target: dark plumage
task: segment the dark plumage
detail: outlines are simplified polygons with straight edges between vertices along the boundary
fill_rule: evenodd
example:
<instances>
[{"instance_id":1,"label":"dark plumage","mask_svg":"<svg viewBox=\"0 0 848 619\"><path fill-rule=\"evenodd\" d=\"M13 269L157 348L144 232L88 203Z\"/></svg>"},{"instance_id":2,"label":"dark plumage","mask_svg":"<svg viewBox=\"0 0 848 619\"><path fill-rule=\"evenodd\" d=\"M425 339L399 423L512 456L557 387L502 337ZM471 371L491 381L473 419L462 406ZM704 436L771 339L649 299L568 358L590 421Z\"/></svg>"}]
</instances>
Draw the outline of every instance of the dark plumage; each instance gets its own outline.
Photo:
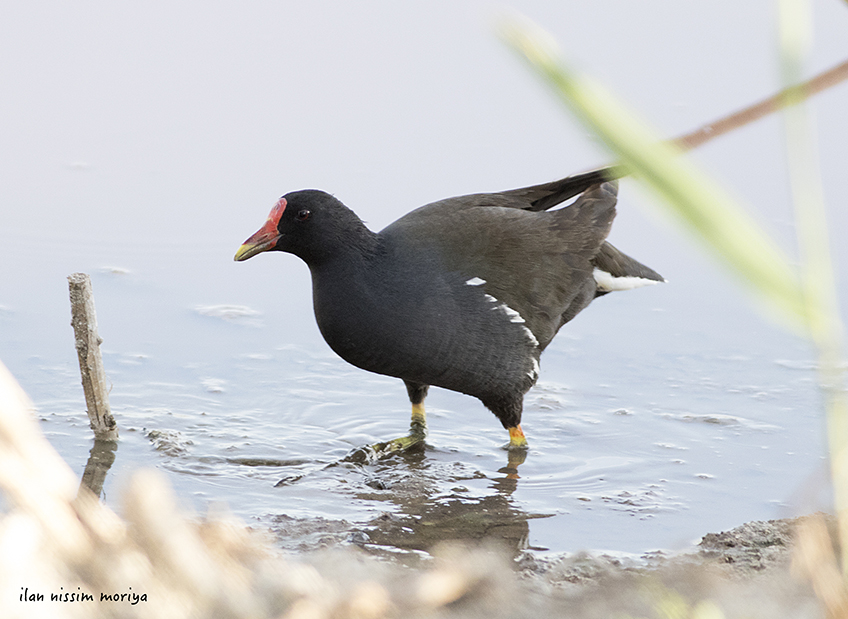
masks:
<instances>
[{"instance_id":1,"label":"dark plumage","mask_svg":"<svg viewBox=\"0 0 848 619\"><path fill-rule=\"evenodd\" d=\"M424 423L423 400L430 384L478 397L510 431L511 447L527 445L520 427L523 396L538 379L539 357L561 327L598 296L641 283L664 281L660 275L614 248L605 241L615 215L617 184L602 182L605 171L597 171L542 185L492 194L477 194L447 199L418 208L377 233L371 232L351 210L325 191L307 190L287 194L280 199L263 227L240 247L235 260L244 260L263 251L285 251L301 257L311 270L315 316L324 339L341 358L363 369L404 379L413 405L413 419ZM579 200L563 209L547 210L582 192Z\"/></svg>"}]
</instances>

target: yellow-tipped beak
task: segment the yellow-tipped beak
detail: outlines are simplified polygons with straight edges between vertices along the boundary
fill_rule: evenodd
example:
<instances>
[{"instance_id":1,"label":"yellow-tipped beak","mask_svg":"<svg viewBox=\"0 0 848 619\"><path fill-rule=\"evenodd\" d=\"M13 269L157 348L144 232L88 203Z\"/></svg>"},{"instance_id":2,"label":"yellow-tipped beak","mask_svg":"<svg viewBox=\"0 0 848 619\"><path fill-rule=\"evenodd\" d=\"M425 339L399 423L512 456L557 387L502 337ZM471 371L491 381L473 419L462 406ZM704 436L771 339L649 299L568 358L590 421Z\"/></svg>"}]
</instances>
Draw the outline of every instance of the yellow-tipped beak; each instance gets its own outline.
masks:
<instances>
[{"instance_id":1,"label":"yellow-tipped beak","mask_svg":"<svg viewBox=\"0 0 848 619\"><path fill-rule=\"evenodd\" d=\"M244 261L259 253L273 249L276 245L281 236L277 230L275 222L268 220L265 225L243 243L237 251L234 257L234 261Z\"/></svg>"},{"instance_id":2,"label":"yellow-tipped beak","mask_svg":"<svg viewBox=\"0 0 848 619\"><path fill-rule=\"evenodd\" d=\"M234 261L243 261L272 248L276 243L279 237L277 236L264 242L257 242L253 241L253 237L240 246L234 257Z\"/></svg>"},{"instance_id":3,"label":"yellow-tipped beak","mask_svg":"<svg viewBox=\"0 0 848 619\"><path fill-rule=\"evenodd\" d=\"M287 202L284 197L279 199L277 203L271 211L264 225L255 233L244 242L237 251L234 257L234 261L244 261L257 254L266 251L274 249L281 236L277 228L281 217L286 207Z\"/></svg>"}]
</instances>

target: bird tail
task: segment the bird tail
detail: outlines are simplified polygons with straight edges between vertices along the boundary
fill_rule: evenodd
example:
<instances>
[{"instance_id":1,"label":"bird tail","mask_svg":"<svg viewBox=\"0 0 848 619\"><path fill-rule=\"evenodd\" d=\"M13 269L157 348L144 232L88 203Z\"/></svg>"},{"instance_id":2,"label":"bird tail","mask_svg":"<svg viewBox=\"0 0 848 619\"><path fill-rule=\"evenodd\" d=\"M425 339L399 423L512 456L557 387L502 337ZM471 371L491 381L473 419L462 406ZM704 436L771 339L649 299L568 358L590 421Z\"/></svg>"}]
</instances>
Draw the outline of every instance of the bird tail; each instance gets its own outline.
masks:
<instances>
[{"instance_id":1,"label":"bird tail","mask_svg":"<svg viewBox=\"0 0 848 619\"><path fill-rule=\"evenodd\" d=\"M499 192L501 194L508 197L518 199L531 205L525 209L532 211L545 211L573 197L582 193L594 185L607 182L614 181L624 174L623 166L609 166L577 174L555 181L529 187Z\"/></svg>"},{"instance_id":2,"label":"bird tail","mask_svg":"<svg viewBox=\"0 0 848 619\"><path fill-rule=\"evenodd\" d=\"M606 241L601 246L599 252L592 261L594 268L594 276L598 286L596 296L600 296L609 292L620 290L625 290L667 281L659 273L623 253Z\"/></svg>"}]
</instances>

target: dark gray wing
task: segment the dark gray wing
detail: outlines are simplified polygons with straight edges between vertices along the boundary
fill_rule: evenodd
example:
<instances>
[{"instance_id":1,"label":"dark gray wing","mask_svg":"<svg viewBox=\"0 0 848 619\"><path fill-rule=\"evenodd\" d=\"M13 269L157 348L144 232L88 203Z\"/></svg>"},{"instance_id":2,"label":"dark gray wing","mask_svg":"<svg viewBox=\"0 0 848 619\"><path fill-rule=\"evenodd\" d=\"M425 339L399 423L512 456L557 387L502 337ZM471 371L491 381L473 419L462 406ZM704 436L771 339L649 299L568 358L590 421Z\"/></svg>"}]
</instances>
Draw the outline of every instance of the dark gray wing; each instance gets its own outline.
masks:
<instances>
[{"instance_id":1,"label":"dark gray wing","mask_svg":"<svg viewBox=\"0 0 848 619\"><path fill-rule=\"evenodd\" d=\"M614 181L627 174L623 166L610 166L571 176L556 181L528 187L499 192L498 194L518 203L522 203L527 206L517 206L526 210L535 211L542 211L547 210L585 191L590 187L597 184Z\"/></svg>"}]
</instances>

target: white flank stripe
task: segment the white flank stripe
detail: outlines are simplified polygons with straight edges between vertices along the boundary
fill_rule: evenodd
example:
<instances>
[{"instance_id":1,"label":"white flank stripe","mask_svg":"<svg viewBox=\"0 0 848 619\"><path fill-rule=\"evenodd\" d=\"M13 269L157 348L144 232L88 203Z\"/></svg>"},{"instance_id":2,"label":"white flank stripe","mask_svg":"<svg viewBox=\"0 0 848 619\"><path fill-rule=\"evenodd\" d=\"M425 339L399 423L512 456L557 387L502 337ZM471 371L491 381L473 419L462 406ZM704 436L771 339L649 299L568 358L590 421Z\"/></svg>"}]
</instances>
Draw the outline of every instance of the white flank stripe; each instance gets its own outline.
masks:
<instances>
[{"instance_id":1,"label":"white flank stripe","mask_svg":"<svg viewBox=\"0 0 848 619\"><path fill-rule=\"evenodd\" d=\"M519 312L508 306L507 304L499 302L499 300L493 296L488 294L483 294L487 301L498 304L491 308L493 310L502 310L506 316L510 318L510 322L520 324L526 335L532 344L537 347L539 346L539 342L533 333L524 323L526 322ZM535 366L538 366L537 361Z\"/></svg>"},{"instance_id":2,"label":"white flank stripe","mask_svg":"<svg viewBox=\"0 0 848 619\"><path fill-rule=\"evenodd\" d=\"M633 276L615 277L605 271L595 268L593 274L595 280L600 290L607 292L629 290L648 285L656 285L659 281Z\"/></svg>"},{"instance_id":3,"label":"white flank stripe","mask_svg":"<svg viewBox=\"0 0 848 619\"><path fill-rule=\"evenodd\" d=\"M531 356L531 358L533 365L532 371L528 372L528 376L534 381L538 378L540 369L538 360Z\"/></svg>"},{"instance_id":4,"label":"white flank stripe","mask_svg":"<svg viewBox=\"0 0 848 619\"><path fill-rule=\"evenodd\" d=\"M486 283L486 280L484 280L478 277L473 277L465 282L466 285L473 286L478 286L482 285Z\"/></svg>"},{"instance_id":5,"label":"white flank stripe","mask_svg":"<svg viewBox=\"0 0 848 619\"><path fill-rule=\"evenodd\" d=\"M538 347L539 343L537 339L530 329L528 327L524 326L525 333L530 340L533 344L533 345Z\"/></svg>"},{"instance_id":6,"label":"white flank stripe","mask_svg":"<svg viewBox=\"0 0 848 619\"><path fill-rule=\"evenodd\" d=\"M510 317L510 322L520 323L524 323L525 321L518 312L507 305L502 303L499 308L503 310L506 315Z\"/></svg>"}]
</instances>

